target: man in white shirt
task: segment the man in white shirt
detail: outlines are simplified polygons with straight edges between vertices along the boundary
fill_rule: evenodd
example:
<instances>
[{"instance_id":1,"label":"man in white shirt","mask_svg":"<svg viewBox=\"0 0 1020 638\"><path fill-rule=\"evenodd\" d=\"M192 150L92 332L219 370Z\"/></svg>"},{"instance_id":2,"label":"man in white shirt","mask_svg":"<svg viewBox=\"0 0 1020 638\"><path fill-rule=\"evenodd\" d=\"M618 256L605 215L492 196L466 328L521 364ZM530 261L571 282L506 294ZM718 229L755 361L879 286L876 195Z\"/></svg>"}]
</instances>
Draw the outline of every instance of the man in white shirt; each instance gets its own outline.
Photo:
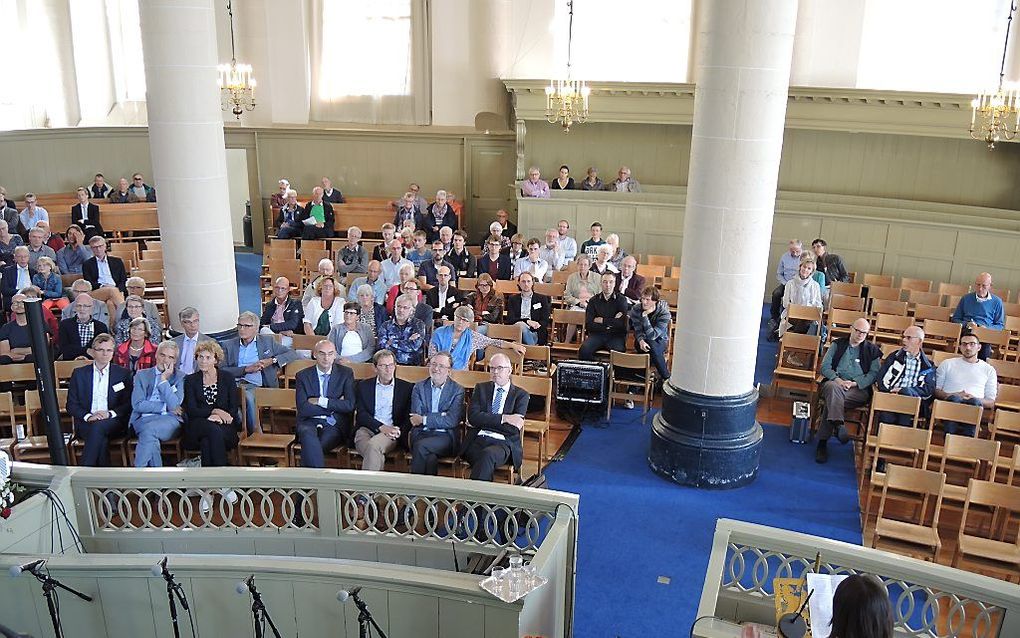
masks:
<instances>
[{"instance_id":1,"label":"man in white shirt","mask_svg":"<svg viewBox=\"0 0 1020 638\"><path fill-rule=\"evenodd\" d=\"M413 263L403 256L403 244L401 240L395 238L389 242L389 257L381 263L382 275L382 279L387 290L392 286L400 282L399 273L402 266L406 264L414 268Z\"/></svg>"},{"instance_id":2,"label":"man in white shirt","mask_svg":"<svg viewBox=\"0 0 1020 638\"><path fill-rule=\"evenodd\" d=\"M372 359L377 376L357 382L355 387L356 411L354 444L358 452L363 457L362 470L383 471L385 463L385 455L395 449L403 435L410 430L410 401L412 386L409 382L395 378L396 359L392 352L386 349L377 351Z\"/></svg>"},{"instance_id":3,"label":"man in white shirt","mask_svg":"<svg viewBox=\"0 0 1020 638\"><path fill-rule=\"evenodd\" d=\"M528 239L527 248L527 254L516 261L514 265L513 277L518 278L521 273L527 272L531 274L537 282L545 281L547 273L551 279L550 268L550 264L540 257L541 245L537 238Z\"/></svg>"},{"instance_id":4,"label":"man in white shirt","mask_svg":"<svg viewBox=\"0 0 1020 638\"><path fill-rule=\"evenodd\" d=\"M568 235L570 227L568 220L562 219L557 223L558 242L562 249L563 257L566 262L572 261L576 257L578 249L576 240Z\"/></svg>"},{"instance_id":5,"label":"man in white shirt","mask_svg":"<svg viewBox=\"0 0 1020 638\"><path fill-rule=\"evenodd\" d=\"M93 365L74 369L70 380L67 401L67 412L73 416L76 438L84 441L84 450L79 464L85 466L109 466L108 440L125 433L131 410L130 398L132 390L129 371L111 363L115 347L114 338L107 333L95 336L92 347Z\"/></svg>"},{"instance_id":6,"label":"man in white shirt","mask_svg":"<svg viewBox=\"0 0 1020 638\"><path fill-rule=\"evenodd\" d=\"M184 374L190 374L196 370L195 363L195 357L196 347L199 342L211 340L208 336L200 332L200 316L198 310L190 306L182 309L179 313L180 326L183 332L172 339L179 346L178 369Z\"/></svg>"},{"instance_id":7,"label":"man in white shirt","mask_svg":"<svg viewBox=\"0 0 1020 638\"><path fill-rule=\"evenodd\" d=\"M33 193L26 193L25 198L26 207L21 211L20 216L22 224L25 229L31 229L35 227L37 222L41 220L49 221L48 213L46 209L37 205L37 196Z\"/></svg>"},{"instance_id":8,"label":"man in white shirt","mask_svg":"<svg viewBox=\"0 0 1020 638\"><path fill-rule=\"evenodd\" d=\"M552 271L557 271L562 269L566 264L568 260L564 257L563 248L559 241L559 235L557 229L548 229L545 235L545 244L540 250L539 254L540 258L548 263L550 268L545 281L550 283L552 276Z\"/></svg>"},{"instance_id":9,"label":"man in white shirt","mask_svg":"<svg viewBox=\"0 0 1020 638\"><path fill-rule=\"evenodd\" d=\"M936 387L934 393L936 399L958 403L982 406L986 410L994 409L997 392L997 375L995 369L988 363L977 358L982 346L978 337L969 331L964 331L959 342L961 357L946 360L939 365L936 372ZM975 435L974 426L955 422L944 422L945 431L950 434Z\"/></svg>"}]
</instances>

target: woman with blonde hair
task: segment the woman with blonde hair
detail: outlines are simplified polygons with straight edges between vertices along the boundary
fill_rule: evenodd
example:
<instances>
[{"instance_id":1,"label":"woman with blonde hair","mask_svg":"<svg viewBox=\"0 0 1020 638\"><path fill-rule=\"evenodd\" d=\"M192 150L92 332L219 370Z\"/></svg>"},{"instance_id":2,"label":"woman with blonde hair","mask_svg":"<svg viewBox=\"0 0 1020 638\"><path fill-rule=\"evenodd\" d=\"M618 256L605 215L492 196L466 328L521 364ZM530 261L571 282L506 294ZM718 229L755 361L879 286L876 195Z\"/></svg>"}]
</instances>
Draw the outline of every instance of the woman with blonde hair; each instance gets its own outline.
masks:
<instances>
[{"instance_id":1,"label":"woman with blonde hair","mask_svg":"<svg viewBox=\"0 0 1020 638\"><path fill-rule=\"evenodd\" d=\"M151 340L151 328L149 320L144 316L131 319L129 325L129 338L115 348L114 363L131 371L132 373L155 366L156 360L157 346Z\"/></svg>"},{"instance_id":2,"label":"woman with blonde hair","mask_svg":"<svg viewBox=\"0 0 1020 638\"><path fill-rule=\"evenodd\" d=\"M200 449L203 467L227 465L227 452L236 447L241 422L236 381L232 374L218 367L224 359L223 350L216 341L200 341L195 348L195 363L197 370L184 379L184 411L183 444L188 449Z\"/></svg>"},{"instance_id":3,"label":"woman with blonde hair","mask_svg":"<svg viewBox=\"0 0 1020 638\"><path fill-rule=\"evenodd\" d=\"M338 295L338 284L332 276L323 276L318 282L315 288L315 295L309 301L304 309L304 334L326 336L334 326L342 322L343 314L344 299Z\"/></svg>"}]
</instances>

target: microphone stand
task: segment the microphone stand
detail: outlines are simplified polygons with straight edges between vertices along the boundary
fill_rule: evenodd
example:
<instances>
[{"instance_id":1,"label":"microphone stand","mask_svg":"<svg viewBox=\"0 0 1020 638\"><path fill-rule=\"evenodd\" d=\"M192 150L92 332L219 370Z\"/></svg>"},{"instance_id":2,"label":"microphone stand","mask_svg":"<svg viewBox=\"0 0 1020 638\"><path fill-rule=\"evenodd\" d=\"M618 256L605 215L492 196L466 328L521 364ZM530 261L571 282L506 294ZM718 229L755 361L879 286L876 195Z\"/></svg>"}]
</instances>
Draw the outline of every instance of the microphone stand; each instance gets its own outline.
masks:
<instances>
[{"instance_id":1,"label":"microphone stand","mask_svg":"<svg viewBox=\"0 0 1020 638\"><path fill-rule=\"evenodd\" d=\"M181 607L186 611L189 609L188 603L183 591L183 587L175 581L174 575L170 573L165 563L162 563L162 576L166 582L166 586L169 609L172 625L174 638L180 638L180 633L178 619L177 606L175 598L180 600Z\"/></svg>"},{"instance_id":2,"label":"microphone stand","mask_svg":"<svg viewBox=\"0 0 1020 638\"><path fill-rule=\"evenodd\" d=\"M253 600L252 609L255 638L264 638L265 634L264 623L268 622L275 638L282 638L281 635L269 614L260 594L257 589L252 579L248 587Z\"/></svg>"},{"instance_id":3,"label":"microphone stand","mask_svg":"<svg viewBox=\"0 0 1020 638\"><path fill-rule=\"evenodd\" d=\"M59 614L59 603L56 589L62 589L87 602L92 602L93 598L72 588L65 585L49 575L49 572L43 566L32 570L31 572L42 585L42 590L47 603L49 613L54 632L55 638L63 638L63 634Z\"/></svg>"},{"instance_id":4,"label":"microphone stand","mask_svg":"<svg viewBox=\"0 0 1020 638\"><path fill-rule=\"evenodd\" d=\"M360 597L357 591L352 591L350 595L356 606L359 612L358 618L359 628L359 638L369 638L372 633L372 627L377 632L380 638L388 638L374 619L366 604Z\"/></svg>"}]
</instances>

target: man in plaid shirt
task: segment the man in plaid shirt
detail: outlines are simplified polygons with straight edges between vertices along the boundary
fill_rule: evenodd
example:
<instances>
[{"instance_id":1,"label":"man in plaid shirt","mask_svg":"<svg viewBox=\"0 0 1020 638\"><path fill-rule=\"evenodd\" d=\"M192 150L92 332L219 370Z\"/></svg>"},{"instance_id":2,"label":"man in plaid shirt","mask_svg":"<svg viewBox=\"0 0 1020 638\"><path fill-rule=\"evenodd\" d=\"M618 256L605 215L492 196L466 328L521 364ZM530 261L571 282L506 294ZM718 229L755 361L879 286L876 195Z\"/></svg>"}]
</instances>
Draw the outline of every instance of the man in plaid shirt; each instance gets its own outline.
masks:
<instances>
[{"instance_id":1,"label":"man in plaid shirt","mask_svg":"<svg viewBox=\"0 0 1020 638\"><path fill-rule=\"evenodd\" d=\"M919 326L910 326L903 331L901 348L887 356L879 371L877 385L878 391L922 398L922 413L927 407L927 403L933 395L936 379L936 367L921 349L924 337L924 331ZM912 425L910 415L883 412L878 415L879 422L901 425Z\"/></svg>"}]
</instances>

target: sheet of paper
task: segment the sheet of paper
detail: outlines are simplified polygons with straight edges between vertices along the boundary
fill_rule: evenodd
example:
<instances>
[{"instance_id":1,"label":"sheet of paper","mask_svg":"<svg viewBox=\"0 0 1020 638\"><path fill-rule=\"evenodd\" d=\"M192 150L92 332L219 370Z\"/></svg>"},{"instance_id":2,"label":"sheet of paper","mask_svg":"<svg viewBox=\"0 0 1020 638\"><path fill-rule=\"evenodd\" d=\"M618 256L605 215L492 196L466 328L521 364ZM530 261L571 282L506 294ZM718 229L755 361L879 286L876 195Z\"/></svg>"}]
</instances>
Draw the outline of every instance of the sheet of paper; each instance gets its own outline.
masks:
<instances>
[{"instance_id":1,"label":"sheet of paper","mask_svg":"<svg viewBox=\"0 0 1020 638\"><path fill-rule=\"evenodd\" d=\"M812 638L829 638L831 627L833 595L837 585L848 576L846 575L835 575L808 573L806 577L808 591L813 593L809 602L811 633Z\"/></svg>"}]
</instances>

